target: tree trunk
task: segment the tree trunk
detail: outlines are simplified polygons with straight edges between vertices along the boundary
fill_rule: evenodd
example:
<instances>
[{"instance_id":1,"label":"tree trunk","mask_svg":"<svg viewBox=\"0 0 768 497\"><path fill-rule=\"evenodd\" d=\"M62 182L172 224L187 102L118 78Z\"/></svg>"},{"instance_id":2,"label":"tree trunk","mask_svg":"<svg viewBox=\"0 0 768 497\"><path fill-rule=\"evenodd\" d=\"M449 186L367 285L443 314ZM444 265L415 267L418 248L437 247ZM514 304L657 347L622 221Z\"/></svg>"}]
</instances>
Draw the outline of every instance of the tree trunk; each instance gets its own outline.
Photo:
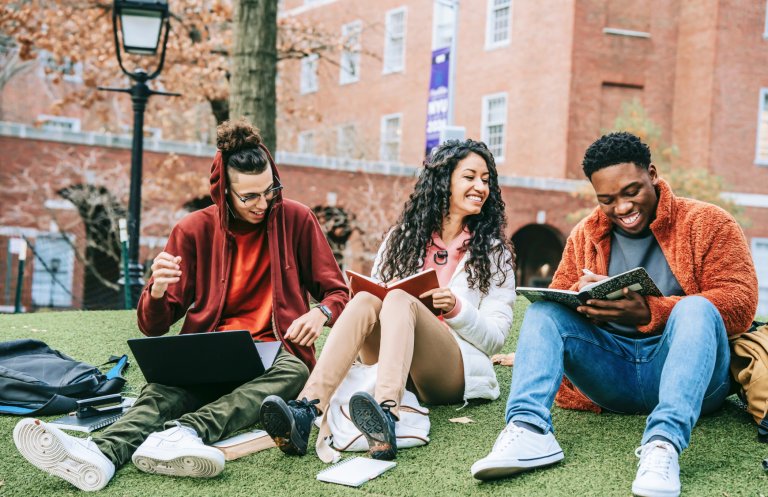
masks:
<instances>
[{"instance_id":1,"label":"tree trunk","mask_svg":"<svg viewBox=\"0 0 768 497\"><path fill-rule=\"evenodd\" d=\"M271 152L275 153L276 143L276 89L275 84L277 60L277 0L235 0L233 39L234 45L232 60L232 76L230 82L230 118L235 119L244 116L260 129L264 143Z\"/></svg>"}]
</instances>

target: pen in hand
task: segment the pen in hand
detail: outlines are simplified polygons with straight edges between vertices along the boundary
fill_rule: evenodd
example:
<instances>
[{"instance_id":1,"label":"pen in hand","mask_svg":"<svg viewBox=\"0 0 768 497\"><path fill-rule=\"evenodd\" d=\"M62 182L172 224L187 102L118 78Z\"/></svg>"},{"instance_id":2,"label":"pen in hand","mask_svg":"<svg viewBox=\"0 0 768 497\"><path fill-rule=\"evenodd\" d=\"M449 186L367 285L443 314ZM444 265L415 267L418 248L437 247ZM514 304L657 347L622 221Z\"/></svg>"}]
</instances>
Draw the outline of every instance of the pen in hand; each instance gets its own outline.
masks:
<instances>
[{"instance_id":1,"label":"pen in hand","mask_svg":"<svg viewBox=\"0 0 768 497\"><path fill-rule=\"evenodd\" d=\"M584 275L594 275L594 273L588 269L587 268L583 268L582 271Z\"/></svg>"}]
</instances>

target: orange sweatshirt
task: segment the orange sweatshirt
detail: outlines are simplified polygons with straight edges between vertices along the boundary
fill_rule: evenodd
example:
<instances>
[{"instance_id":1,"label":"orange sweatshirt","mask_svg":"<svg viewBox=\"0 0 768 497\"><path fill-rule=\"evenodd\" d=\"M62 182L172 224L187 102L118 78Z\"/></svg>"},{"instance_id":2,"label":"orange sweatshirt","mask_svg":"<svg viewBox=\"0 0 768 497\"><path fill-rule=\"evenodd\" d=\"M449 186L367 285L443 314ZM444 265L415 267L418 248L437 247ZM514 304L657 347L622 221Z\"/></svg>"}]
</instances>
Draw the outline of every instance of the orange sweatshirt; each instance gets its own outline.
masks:
<instances>
[{"instance_id":1,"label":"orange sweatshirt","mask_svg":"<svg viewBox=\"0 0 768 497\"><path fill-rule=\"evenodd\" d=\"M747 331L755 315L758 298L758 288L756 274L748 244L742 230L732 216L717 206L699 201L675 196L666 182L660 179L657 189L659 197L655 218L650 227L674 275L687 296L698 295L706 298L719 310L729 336ZM607 274L611 247L612 222L597 208L573 229L567 240L562 259L550 285L551 288L575 290L584 267L598 274ZM640 332L657 334L662 332L672 309L682 296L645 298L651 311L651 322L637 328ZM565 378L555 402L561 407L600 411Z\"/></svg>"}]
</instances>

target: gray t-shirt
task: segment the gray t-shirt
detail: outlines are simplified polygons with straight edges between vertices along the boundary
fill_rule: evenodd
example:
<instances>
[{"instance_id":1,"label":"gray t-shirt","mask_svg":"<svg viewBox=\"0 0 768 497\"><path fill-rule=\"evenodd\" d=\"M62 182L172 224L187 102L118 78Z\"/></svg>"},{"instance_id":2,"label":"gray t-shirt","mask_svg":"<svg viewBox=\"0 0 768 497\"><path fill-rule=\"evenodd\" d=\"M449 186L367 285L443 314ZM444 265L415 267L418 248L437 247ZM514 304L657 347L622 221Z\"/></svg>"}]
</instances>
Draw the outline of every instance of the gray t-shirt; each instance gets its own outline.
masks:
<instances>
[{"instance_id":1,"label":"gray t-shirt","mask_svg":"<svg viewBox=\"0 0 768 497\"><path fill-rule=\"evenodd\" d=\"M685 293L673 273L659 245L649 228L639 235L630 235L615 228L612 233L610 259L608 271L608 276L613 276L637 267L643 267L654 281L664 296L683 296ZM621 334L635 337L642 336L636 327L611 323L605 323L604 328Z\"/></svg>"}]
</instances>

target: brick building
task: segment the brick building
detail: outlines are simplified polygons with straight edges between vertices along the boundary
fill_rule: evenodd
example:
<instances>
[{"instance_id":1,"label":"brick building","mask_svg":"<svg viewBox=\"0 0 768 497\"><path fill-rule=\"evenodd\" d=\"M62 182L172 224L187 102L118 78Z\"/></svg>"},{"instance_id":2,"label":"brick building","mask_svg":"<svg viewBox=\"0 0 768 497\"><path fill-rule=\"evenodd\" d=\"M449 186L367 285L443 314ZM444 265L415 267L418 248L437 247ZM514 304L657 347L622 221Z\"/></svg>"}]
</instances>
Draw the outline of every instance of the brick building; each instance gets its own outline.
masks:
<instances>
[{"instance_id":1,"label":"brick building","mask_svg":"<svg viewBox=\"0 0 768 497\"><path fill-rule=\"evenodd\" d=\"M502 179L509 220L508 232L517 245L520 283L546 283L557 263L563 242L574 222L566 215L585 206L572 195L585 187L579 163L586 147L605 130L611 129L625 102L640 101L666 141L678 147L676 166L701 167L724 178L726 195L744 208L750 223L745 229L758 270L761 287L761 314L768 314L768 31L766 2L727 0L598 0L548 1L517 0L429 1L399 0L281 0L281 16L296 16L338 34L359 50L283 62L279 69L279 92L304 113L278 111L278 159L283 168L287 195L308 204L338 204L357 216L368 232L354 236L347 251L347 264L365 268L374 233L392 221L424 157L433 51L451 47L454 69L448 81L453 126L463 127L466 136L485 140L494 151ZM68 130L50 131L10 124L0 125L0 149L3 153L2 173L33 167L45 176L46 161L27 162L23 154L44 150L89 149L129 164L126 139L89 133L88 116L82 115L82 126L67 126L66 115L50 121ZM29 125L40 116L39 102L23 104L35 77L26 75L23 83L13 81L2 91L3 119ZM145 165L172 150L204 177L212 154L211 146L149 140ZM16 234L22 229L44 241L51 226L42 215L26 223L0 219L0 237ZM0 251L0 282L6 295L13 284L6 251ZM157 251L164 235L146 232L145 257ZM85 272L73 262L73 294L83 291ZM32 299L35 285L31 279L25 300L31 307L43 305L44 296ZM176 212L190 196L169 194L169 206ZM61 200L45 199L49 208L67 208ZM44 295L44 271L38 285Z\"/></svg>"}]
</instances>

